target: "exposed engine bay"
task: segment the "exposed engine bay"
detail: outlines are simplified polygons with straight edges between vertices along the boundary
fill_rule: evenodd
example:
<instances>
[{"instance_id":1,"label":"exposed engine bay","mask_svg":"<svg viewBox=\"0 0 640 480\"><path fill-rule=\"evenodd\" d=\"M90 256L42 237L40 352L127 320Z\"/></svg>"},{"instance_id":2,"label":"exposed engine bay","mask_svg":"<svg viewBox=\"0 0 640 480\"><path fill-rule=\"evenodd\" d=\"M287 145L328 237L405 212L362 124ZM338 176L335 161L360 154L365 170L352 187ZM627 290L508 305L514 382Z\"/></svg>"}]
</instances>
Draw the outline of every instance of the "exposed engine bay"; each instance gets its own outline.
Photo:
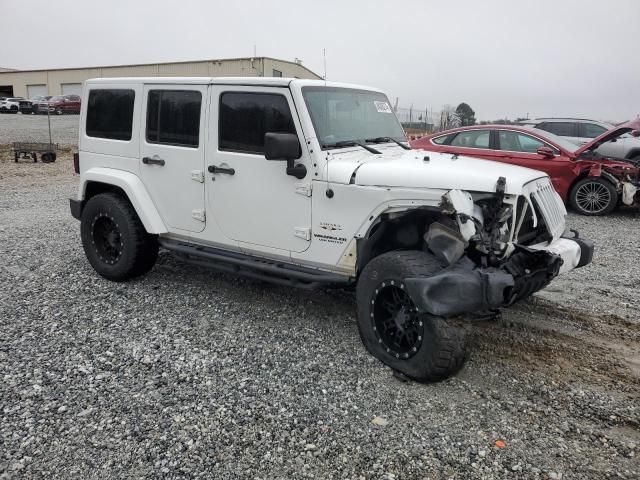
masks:
<instances>
[{"instance_id":1,"label":"exposed engine bay","mask_svg":"<svg viewBox=\"0 0 640 480\"><path fill-rule=\"evenodd\" d=\"M547 177L537 180L527 186L526 195L505 195L506 178L501 177L497 180L495 192L471 193L453 189L443 195L438 211L422 209L402 214L390 214L371 235L369 240L379 245L392 245L396 248L421 249L434 255L443 265L442 271L431 277L406 279L405 283L410 295L420 310L436 315L446 316L510 305L529 296L547 285L560 273L566 261L568 270L590 263L593 253L593 243L579 238L577 231L572 238L564 237L566 209Z\"/></svg>"}]
</instances>

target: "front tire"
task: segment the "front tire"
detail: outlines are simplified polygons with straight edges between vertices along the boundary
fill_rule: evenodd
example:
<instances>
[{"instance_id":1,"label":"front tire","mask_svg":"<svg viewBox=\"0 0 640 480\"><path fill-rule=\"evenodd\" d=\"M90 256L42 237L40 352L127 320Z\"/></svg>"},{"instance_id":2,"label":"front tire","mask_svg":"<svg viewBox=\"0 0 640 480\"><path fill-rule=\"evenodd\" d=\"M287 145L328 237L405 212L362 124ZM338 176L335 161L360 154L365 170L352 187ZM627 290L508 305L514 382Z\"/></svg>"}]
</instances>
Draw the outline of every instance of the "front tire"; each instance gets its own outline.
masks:
<instances>
[{"instance_id":1,"label":"front tire","mask_svg":"<svg viewBox=\"0 0 640 480\"><path fill-rule=\"evenodd\" d=\"M588 216L597 216L606 215L612 212L616 207L618 203L618 194L614 185L606 179L599 177L587 177L577 182L571 190L569 198L570 205L580 214Z\"/></svg>"},{"instance_id":2,"label":"front tire","mask_svg":"<svg viewBox=\"0 0 640 480\"><path fill-rule=\"evenodd\" d=\"M99 275L113 281L125 281L147 273L155 264L158 254L157 236L148 234L129 201L118 194L112 193L104 193L92 197L87 203L83 210L81 220L81 236L84 250L89 262Z\"/></svg>"},{"instance_id":3,"label":"front tire","mask_svg":"<svg viewBox=\"0 0 640 480\"><path fill-rule=\"evenodd\" d=\"M452 375L462 367L465 357L465 344L462 330L450 324L443 318L424 313L419 313L404 287L405 278L433 275L442 269L440 263L430 254L418 251L398 251L384 254L371 260L362 271L357 286L358 327L362 341L369 352L391 368L419 382L429 382L441 380Z\"/></svg>"}]
</instances>

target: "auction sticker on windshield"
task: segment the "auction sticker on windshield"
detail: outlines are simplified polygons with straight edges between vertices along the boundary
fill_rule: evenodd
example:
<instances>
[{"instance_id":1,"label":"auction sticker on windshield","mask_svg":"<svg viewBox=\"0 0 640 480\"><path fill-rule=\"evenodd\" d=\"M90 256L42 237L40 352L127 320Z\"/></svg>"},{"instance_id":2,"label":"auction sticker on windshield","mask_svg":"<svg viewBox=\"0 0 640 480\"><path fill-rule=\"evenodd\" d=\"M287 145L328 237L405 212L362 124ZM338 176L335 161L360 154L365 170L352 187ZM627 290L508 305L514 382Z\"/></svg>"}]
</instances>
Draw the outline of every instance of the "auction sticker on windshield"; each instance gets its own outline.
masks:
<instances>
[{"instance_id":1,"label":"auction sticker on windshield","mask_svg":"<svg viewBox=\"0 0 640 480\"><path fill-rule=\"evenodd\" d=\"M382 113L392 113L391 107L390 106L387 102L379 101L374 101L374 102L377 112Z\"/></svg>"}]
</instances>

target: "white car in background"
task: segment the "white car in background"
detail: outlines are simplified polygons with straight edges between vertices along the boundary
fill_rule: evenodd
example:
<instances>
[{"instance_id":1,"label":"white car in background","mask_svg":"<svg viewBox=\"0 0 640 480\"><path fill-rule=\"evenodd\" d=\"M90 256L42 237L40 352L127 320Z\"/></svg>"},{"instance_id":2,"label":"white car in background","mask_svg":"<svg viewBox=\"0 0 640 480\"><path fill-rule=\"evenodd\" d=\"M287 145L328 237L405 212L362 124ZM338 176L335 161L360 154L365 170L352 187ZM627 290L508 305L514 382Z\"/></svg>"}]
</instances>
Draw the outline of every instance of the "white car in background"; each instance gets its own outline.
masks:
<instances>
[{"instance_id":1,"label":"white car in background","mask_svg":"<svg viewBox=\"0 0 640 480\"><path fill-rule=\"evenodd\" d=\"M0 102L0 113L17 113L20 111L24 113L31 113L32 109L32 103L28 100L21 97L9 97Z\"/></svg>"},{"instance_id":2,"label":"white car in background","mask_svg":"<svg viewBox=\"0 0 640 480\"><path fill-rule=\"evenodd\" d=\"M519 124L533 128L544 130L566 139L578 145L582 145L591 141L605 132L614 128L614 125L604 122L586 119L568 118L536 118L538 119L527 120L519 122ZM615 158L636 160L640 161L640 138L637 137L640 132L631 132L601 145L596 151L601 155Z\"/></svg>"}]
</instances>

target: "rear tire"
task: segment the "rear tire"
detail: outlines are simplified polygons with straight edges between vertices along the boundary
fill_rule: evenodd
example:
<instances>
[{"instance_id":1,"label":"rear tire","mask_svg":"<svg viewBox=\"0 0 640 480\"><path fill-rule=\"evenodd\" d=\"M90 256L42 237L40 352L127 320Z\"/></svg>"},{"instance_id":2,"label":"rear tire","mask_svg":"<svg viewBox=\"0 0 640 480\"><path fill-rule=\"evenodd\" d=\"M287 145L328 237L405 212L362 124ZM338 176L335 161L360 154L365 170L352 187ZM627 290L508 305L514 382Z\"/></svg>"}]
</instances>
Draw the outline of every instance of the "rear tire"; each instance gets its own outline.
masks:
<instances>
[{"instance_id":1,"label":"rear tire","mask_svg":"<svg viewBox=\"0 0 640 480\"><path fill-rule=\"evenodd\" d=\"M356 288L359 332L364 345L371 354L393 369L418 382L430 382L445 379L459 370L463 365L465 358L465 346L463 330L447 322L444 318L417 312L414 304L404 289L404 280L409 277L430 276L440 271L442 267L435 257L427 253L418 251L398 251L384 254L371 260L362 271Z\"/></svg>"},{"instance_id":2,"label":"rear tire","mask_svg":"<svg viewBox=\"0 0 640 480\"><path fill-rule=\"evenodd\" d=\"M616 207L618 203L618 194L614 185L607 180L601 177L586 177L576 183L570 191L569 200L570 205L580 214L588 216L597 216L606 215L612 212Z\"/></svg>"},{"instance_id":3,"label":"rear tire","mask_svg":"<svg viewBox=\"0 0 640 480\"><path fill-rule=\"evenodd\" d=\"M132 206L128 200L115 193L104 193L92 197L87 203L83 210L81 220L81 236L84 250L90 265L103 277L113 281L125 281L147 273L155 264L158 254L158 245L157 236L148 234Z\"/></svg>"}]
</instances>

